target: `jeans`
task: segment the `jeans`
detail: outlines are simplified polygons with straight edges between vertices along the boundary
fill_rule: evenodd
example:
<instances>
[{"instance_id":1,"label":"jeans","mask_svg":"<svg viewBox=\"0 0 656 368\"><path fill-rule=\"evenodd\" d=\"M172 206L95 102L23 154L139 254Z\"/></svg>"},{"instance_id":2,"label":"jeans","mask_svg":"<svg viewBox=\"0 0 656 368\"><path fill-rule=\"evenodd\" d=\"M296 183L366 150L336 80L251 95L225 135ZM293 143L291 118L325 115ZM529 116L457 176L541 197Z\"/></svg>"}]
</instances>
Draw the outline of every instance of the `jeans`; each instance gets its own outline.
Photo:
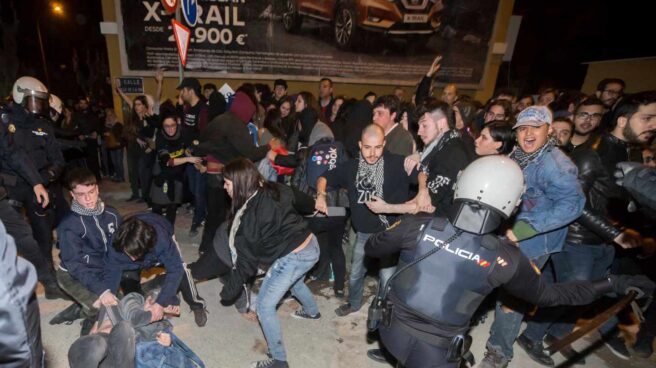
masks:
<instances>
[{"instance_id":1,"label":"jeans","mask_svg":"<svg viewBox=\"0 0 656 368\"><path fill-rule=\"evenodd\" d=\"M136 341L135 331L128 321L122 321L113 327L109 334L100 333L81 337L72 344L69 350L68 355L69 364L71 368L133 368L135 365Z\"/></svg>"},{"instance_id":2,"label":"jeans","mask_svg":"<svg viewBox=\"0 0 656 368\"><path fill-rule=\"evenodd\" d=\"M275 359L283 361L287 360L282 338L282 333L276 310L277 305L287 291L291 290L292 295L300 302L304 311L308 314L313 316L319 313L318 307L310 290L304 282L304 276L314 265L318 261L320 251L317 239L313 236L305 248L296 253L290 253L276 260L269 269L262 283L257 300L257 314L271 355Z\"/></svg>"},{"instance_id":3,"label":"jeans","mask_svg":"<svg viewBox=\"0 0 656 368\"><path fill-rule=\"evenodd\" d=\"M357 236L355 247L353 251L351 270L349 278L349 291L348 302L353 310L358 310L362 307L363 299L365 278L367 269L365 263L365 257L364 248L367 241L372 234L357 232ZM386 281L392 276L396 268L394 265L388 264L387 260L382 260L381 266L379 274L380 280L380 285L385 285ZM379 293L384 290L381 286Z\"/></svg>"},{"instance_id":4,"label":"jeans","mask_svg":"<svg viewBox=\"0 0 656 368\"><path fill-rule=\"evenodd\" d=\"M572 244L566 243L561 253L552 254L551 260L554 270L556 282L561 283L573 281L583 281L599 279L606 275L614 258L615 251L613 245L601 244L590 245L584 244ZM569 313L565 317L565 312L577 309L570 307L552 307L538 310L535 316L528 322L527 327L523 334L533 341L541 341L547 333L556 338L561 338L572 332L579 313Z\"/></svg>"},{"instance_id":5,"label":"jeans","mask_svg":"<svg viewBox=\"0 0 656 368\"><path fill-rule=\"evenodd\" d=\"M495 311L495 319L490 330L490 336L487 342L488 348L493 348L501 351L504 356L508 359L512 359L513 355L513 345L518 335L524 315L528 306L526 302L514 298L502 290L500 294L501 298L497 301ZM548 254L531 260L541 270L549 259ZM511 310L505 310L501 308L505 306L511 308Z\"/></svg>"},{"instance_id":6,"label":"jeans","mask_svg":"<svg viewBox=\"0 0 656 368\"><path fill-rule=\"evenodd\" d=\"M206 176L198 171L193 165L188 164L185 168L189 184L189 188L194 198L194 207L195 207L192 225L200 225L203 220L205 220L207 208L206 181Z\"/></svg>"}]
</instances>

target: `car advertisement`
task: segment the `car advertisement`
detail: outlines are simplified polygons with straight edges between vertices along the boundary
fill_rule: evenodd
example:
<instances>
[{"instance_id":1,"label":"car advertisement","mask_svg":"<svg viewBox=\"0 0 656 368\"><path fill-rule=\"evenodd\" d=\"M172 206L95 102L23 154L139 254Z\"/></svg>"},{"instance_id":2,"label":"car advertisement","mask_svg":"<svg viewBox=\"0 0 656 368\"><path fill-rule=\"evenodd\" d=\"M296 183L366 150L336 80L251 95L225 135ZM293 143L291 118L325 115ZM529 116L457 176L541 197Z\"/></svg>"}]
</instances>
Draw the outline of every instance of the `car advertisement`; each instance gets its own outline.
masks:
<instances>
[{"instance_id":1,"label":"car advertisement","mask_svg":"<svg viewBox=\"0 0 656 368\"><path fill-rule=\"evenodd\" d=\"M499 0L201 0L197 0L196 26L191 26L179 15L180 21L192 30L185 72L186 76L256 79L318 80L324 76L340 82L400 85L415 85L437 55L442 55L442 66L436 78L440 82L476 87L482 84ZM123 75L149 75L158 68L165 68L170 76L178 70L178 55L170 21L176 17L168 12L160 0L116 0L117 16Z\"/></svg>"}]
</instances>

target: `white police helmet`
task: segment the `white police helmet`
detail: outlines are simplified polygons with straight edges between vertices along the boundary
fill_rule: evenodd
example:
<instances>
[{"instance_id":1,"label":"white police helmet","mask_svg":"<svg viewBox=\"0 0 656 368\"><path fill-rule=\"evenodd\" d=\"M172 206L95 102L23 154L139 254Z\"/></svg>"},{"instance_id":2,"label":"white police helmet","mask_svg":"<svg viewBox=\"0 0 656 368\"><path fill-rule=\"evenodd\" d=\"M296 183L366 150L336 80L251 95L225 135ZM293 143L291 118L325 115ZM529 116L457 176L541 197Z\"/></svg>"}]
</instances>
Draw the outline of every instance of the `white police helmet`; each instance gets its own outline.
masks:
<instances>
[{"instance_id":1,"label":"white police helmet","mask_svg":"<svg viewBox=\"0 0 656 368\"><path fill-rule=\"evenodd\" d=\"M57 114L61 114L63 110L63 104L61 99L57 96L53 94L50 95L49 104L50 108L54 110Z\"/></svg>"},{"instance_id":2,"label":"white police helmet","mask_svg":"<svg viewBox=\"0 0 656 368\"><path fill-rule=\"evenodd\" d=\"M454 200L480 203L497 211L508 218L521 201L521 197L525 189L523 173L518 164L508 157L500 155L491 155L477 159L467 166L459 175L454 192Z\"/></svg>"},{"instance_id":3,"label":"white police helmet","mask_svg":"<svg viewBox=\"0 0 656 368\"><path fill-rule=\"evenodd\" d=\"M35 78L25 76L17 79L14 84L12 90L12 97L15 103L23 106L30 112L34 114L48 116L49 108L49 94L45 85Z\"/></svg>"}]
</instances>

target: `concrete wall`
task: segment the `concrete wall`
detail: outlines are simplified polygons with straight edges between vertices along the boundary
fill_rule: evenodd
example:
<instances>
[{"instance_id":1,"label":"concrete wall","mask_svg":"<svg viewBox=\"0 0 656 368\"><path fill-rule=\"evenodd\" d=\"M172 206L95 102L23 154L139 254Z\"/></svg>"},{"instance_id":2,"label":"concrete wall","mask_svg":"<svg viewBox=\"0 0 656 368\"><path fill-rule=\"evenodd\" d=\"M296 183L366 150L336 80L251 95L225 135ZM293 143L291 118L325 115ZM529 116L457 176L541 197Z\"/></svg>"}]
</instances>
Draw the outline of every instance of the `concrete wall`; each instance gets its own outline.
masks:
<instances>
[{"instance_id":1,"label":"concrete wall","mask_svg":"<svg viewBox=\"0 0 656 368\"><path fill-rule=\"evenodd\" d=\"M461 90L460 93L469 95L480 101L484 102L493 95L499 68L502 62L502 55L491 55L488 60L486 77L481 88L476 90ZM394 85L385 85L334 83L334 95L345 95L350 97L361 98L370 90L378 94L387 94L392 93ZM500 0L495 27L489 49L492 53L492 44L505 42L508 25L513 8L514 0ZM120 60L118 35L106 35L110 74L113 82L117 77L122 76ZM220 88L226 81L234 90L244 82L259 83L268 83L272 86L273 80L262 80L226 79L199 79L202 84L209 82L215 83ZM289 91L293 93L305 90L310 91L316 94L318 90L318 82L288 81ZM105 22L116 22L116 17L114 0L102 0L103 17ZM165 78L163 92L163 100L170 98L175 101L176 92L175 88L178 84L177 78ZM154 94L156 85L154 78L144 78L144 88L147 93ZM413 88L405 86L407 100L411 97L414 92ZM114 94L114 106L119 107L121 103L120 97ZM122 120L121 108L116 108L116 112ZM429 65L425 65L427 70ZM154 77L154 73L149 76Z\"/></svg>"},{"instance_id":2,"label":"concrete wall","mask_svg":"<svg viewBox=\"0 0 656 368\"><path fill-rule=\"evenodd\" d=\"M595 93L598 82L605 78L622 78L626 83L626 92L630 93L648 90L656 90L656 57L648 58L617 60L594 62L588 63L588 70L581 90L585 93Z\"/></svg>"}]
</instances>

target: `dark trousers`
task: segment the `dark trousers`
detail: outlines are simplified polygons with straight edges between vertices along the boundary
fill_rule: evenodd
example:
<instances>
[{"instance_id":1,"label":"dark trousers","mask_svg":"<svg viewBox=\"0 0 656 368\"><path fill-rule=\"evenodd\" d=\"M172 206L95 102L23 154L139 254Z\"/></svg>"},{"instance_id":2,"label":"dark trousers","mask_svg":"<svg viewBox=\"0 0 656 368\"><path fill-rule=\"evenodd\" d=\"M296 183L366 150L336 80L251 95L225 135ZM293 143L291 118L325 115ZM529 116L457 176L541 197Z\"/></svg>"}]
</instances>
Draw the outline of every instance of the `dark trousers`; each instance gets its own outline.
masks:
<instances>
[{"instance_id":1,"label":"dark trousers","mask_svg":"<svg viewBox=\"0 0 656 368\"><path fill-rule=\"evenodd\" d=\"M154 156L153 152L147 153L142 149L136 143L128 144L127 152L128 172L132 194L134 196L140 196L145 199L149 197L149 192L152 179L152 173L154 162Z\"/></svg>"},{"instance_id":2,"label":"dark trousers","mask_svg":"<svg viewBox=\"0 0 656 368\"><path fill-rule=\"evenodd\" d=\"M197 226L201 224L203 220L205 220L207 213L207 190L206 175L199 172L194 166L190 164L186 166L185 171L187 177L189 189L193 196L194 211L194 215L192 220L192 224Z\"/></svg>"},{"instance_id":3,"label":"dark trousers","mask_svg":"<svg viewBox=\"0 0 656 368\"><path fill-rule=\"evenodd\" d=\"M640 330L637 336L637 343L641 343L651 345L656 337L656 303L652 302L648 308L644 313L645 322L640 326Z\"/></svg>"},{"instance_id":4,"label":"dark trousers","mask_svg":"<svg viewBox=\"0 0 656 368\"><path fill-rule=\"evenodd\" d=\"M123 182L125 177L124 171L123 158L123 148L108 150L108 156L113 168L113 172L115 177L118 181Z\"/></svg>"},{"instance_id":5,"label":"dark trousers","mask_svg":"<svg viewBox=\"0 0 656 368\"><path fill-rule=\"evenodd\" d=\"M201 254L197 261L196 261L188 265L194 280L208 280L223 276L224 276L230 272L231 268L220 260L213 246L211 245L209 249Z\"/></svg>"},{"instance_id":6,"label":"dark trousers","mask_svg":"<svg viewBox=\"0 0 656 368\"><path fill-rule=\"evenodd\" d=\"M127 271L123 273L121 285L124 295L126 295L132 292L136 292L143 295L144 293L161 286L164 281L166 274L160 274L153 279L144 284L140 284L140 270L136 271ZM191 310L193 310L205 308L205 302L203 298L199 296L198 291L190 271L186 264L183 263L184 273L178 290L182 295L184 301L189 305Z\"/></svg>"},{"instance_id":7,"label":"dark trousers","mask_svg":"<svg viewBox=\"0 0 656 368\"><path fill-rule=\"evenodd\" d=\"M393 355L404 368L455 368L459 366L459 362L448 362L446 357L448 350L428 343L409 333L403 328L399 326L400 322L393 317L390 327L381 326L379 330L381 339L385 349Z\"/></svg>"},{"instance_id":8,"label":"dark trousers","mask_svg":"<svg viewBox=\"0 0 656 368\"><path fill-rule=\"evenodd\" d=\"M229 198L223 187L224 182L222 174L206 174L207 188L206 196L207 200L207 212L199 252L203 253L213 246L212 243L216 231L222 222L225 221L229 204Z\"/></svg>"},{"instance_id":9,"label":"dark trousers","mask_svg":"<svg viewBox=\"0 0 656 368\"><path fill-rule=\"evenodd\" d=\"M54 204L49 204L47 208L43 208L37 202L32 188L28 184L23 182L18 184L14 187L8 188L9 194L9 198L17 202L16 205L24 208L32 229L32 233L36 241L43 256L51 267L53 263L52 250L52 233L54 221ZM16 206L16 210L20 212L20 208Z\"/></svg>"},{"instance_id":10,"label":"dark trousers","mask_svg":"<svg viewBox=\"0 0 656 368\"><path fill-rule=\"evenodd\" d=\"M127 157L128 173L132 196L137 197L139 196L139 161L142 151L136 143L132 143L127 146Z\"/></svg>"},{"instance_id":11,"label":"dark trousers","mask_svg":"<svg viewBox=\"0 0 656 368\"><path fill-rule=\"evenodd\" d=\"M339 217L318 217L308 218L308 223L311 231L317 237L320 247L320 258L316 268L315 275L324 275L329 273L330 269L330 264L332 264L334 276L334 290L343 290L345 281L346 265L344 252L342 246L342 240L345 228L346 217L341 216Z\"/></svg>"},{"instance_id":12,"label":"dark trousers","mask_svg":"<svg viewBox=\"0 0 656 368\"><path fill-rule=\"evenodd\" d=\"M175 203L167 205L160 205L152 203L152 212L157 214L164 215L165 213L165 216L170 223L174 226L176 218L177 206Z\"/></svg>"},{"instance_id":13,"label":"dark trousers","mask_svg":"<svg viewBox=\"0 0 656 368\"><path fill-rule=\"evenodd\" d=\"M88 169L93 172L99 182L101 179L100 165L99 158L99 147L96 139L86 139L83 141L87 144L84 149L85 157Z\"/></svg>"},{"instance_id":14,"label":"dark trousers","mask_svg":"<svg viewBox=\"0 0 656 368\"><path fill-rule=\"evenodd\" d=\"M58 268L57 273L57 280L60 287L77 303L82 307L82 311L85 317L90 319L95 320L98 314L98 309L93 306L93 303L97 300L99 296L89 290L81 283L72 277L68 272Z\"/></svg>"},{"instance_id":15,"label":"dark trousers","mask_svg":"<svg viewBox=\"0 0 656 368\"><path fill-rule=\"evenodd\" d=\"M122 321L113 327L109 334L100 333L81 337L72 344L69 350L68 355L69 364L71 368L132 368L135 366L136 340L135 329L126 321Z\"/></svg>"},{"instance_id":16,"label":"dark trousers","mask_svg":"<svg viewBox=\"0 0 656 368\"><path fill-rule=\"evenodd\" d=\"M8 201L5 199L0 201L0 219L4 224L8 234L14 238L18 251L21 255L35 266L39 280L44 283L54 284L56 280L53 268L41 251L39 245L33 236L32 229L24 219L22 215L9 205Z\"/></svg>"}]
</instances>

